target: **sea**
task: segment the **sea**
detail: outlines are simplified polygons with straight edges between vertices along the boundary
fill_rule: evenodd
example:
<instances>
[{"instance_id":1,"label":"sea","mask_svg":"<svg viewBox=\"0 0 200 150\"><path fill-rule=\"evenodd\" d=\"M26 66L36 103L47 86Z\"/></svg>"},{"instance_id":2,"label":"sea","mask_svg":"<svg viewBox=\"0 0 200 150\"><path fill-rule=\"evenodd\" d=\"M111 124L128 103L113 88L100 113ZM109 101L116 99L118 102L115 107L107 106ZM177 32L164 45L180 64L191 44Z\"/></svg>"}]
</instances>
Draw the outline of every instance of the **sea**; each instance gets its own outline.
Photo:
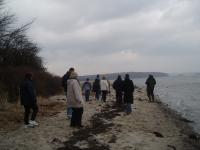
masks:
<instances>
[{"instance_id":1,"label":"sea","mask_svg":"<svg viewBox=\"0 0 200 150\"><path fill-rule=\"evenodd\" d=\"M168 105L169 107L177 112L185 118L194 122L190 124L196 132L200 134L200 75L171 75L167 77L157 77L155 78L157 82L155 89L155 95L159 96L160 100L164 103ZM136 78L134 79L133 80L135 85L139 86L140 87L145 87L145 83L146 79L142 78Z\"/></svg>"}]
</instances>

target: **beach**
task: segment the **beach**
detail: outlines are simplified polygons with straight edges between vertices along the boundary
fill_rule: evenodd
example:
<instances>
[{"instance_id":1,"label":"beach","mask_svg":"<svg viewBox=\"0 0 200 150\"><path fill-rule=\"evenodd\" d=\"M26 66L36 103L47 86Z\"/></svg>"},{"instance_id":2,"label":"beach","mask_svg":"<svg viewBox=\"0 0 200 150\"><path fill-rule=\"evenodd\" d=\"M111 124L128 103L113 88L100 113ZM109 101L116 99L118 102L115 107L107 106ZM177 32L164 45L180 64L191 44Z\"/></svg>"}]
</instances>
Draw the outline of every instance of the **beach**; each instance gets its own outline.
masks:
<instances>
[{"instance_id":1,"label":"beach","mask_svg":"<svg viewBox=\"0 0 200 150\"><path fill-rule=\"evenodd\" d=\"M85 103L84 107L83 122L84 128L70 128L70 121L66 116L66 101L64 95L55 96L40 103L40 113L38 117L38 121L40 124L38 127L25 129L22 122L16 122L16 127L11 130L5 127L0 130L0 150L66 150L77 150L81 149L90 150L163 150L200 150L200 141L198 136L189 125L189 120L183 118L175 112L171 110L156 97L157 102L149 103L144 89L138 87L135 91L134 96L133 112L127 116L123 109L115 106L115 95L114 90L108 95L106 102L95 101L93 96L91 97L91 101ZM52 108L47 111L41 110L45 108L45 104ZM53 107L57 105L61 107ZM45 115L46 112L49 115Z\"/></svg>"}]
</instances>

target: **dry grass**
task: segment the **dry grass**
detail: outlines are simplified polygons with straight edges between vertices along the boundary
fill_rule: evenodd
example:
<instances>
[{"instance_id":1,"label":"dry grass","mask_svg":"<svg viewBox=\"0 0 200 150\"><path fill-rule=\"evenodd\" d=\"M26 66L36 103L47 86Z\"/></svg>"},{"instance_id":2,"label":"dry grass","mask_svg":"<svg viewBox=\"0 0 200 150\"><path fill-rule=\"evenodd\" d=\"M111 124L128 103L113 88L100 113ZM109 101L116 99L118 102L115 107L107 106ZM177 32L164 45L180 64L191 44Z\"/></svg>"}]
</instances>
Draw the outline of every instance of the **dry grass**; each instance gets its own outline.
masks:
<instances>
[{"instance_id":1,"label":"dry grass","mask_svg":"<svg viewBox=\"0 0 200 150\"><path fill-rule=\"evenodd\" d=\"M7 108L5 109L1 109L0 112L0 129L4 131L8 131L13 130L17 128L22 124L23 124L23 120L24 108L19 103L17 104L12 104L6 103L4 108ZM65 101L56 99L51 100L47 99L39 98L38 103L39 109L38 118L40 119L44 117L53 116L62 111L66 109L66 105Z\"/></svg>"}]
</instances>

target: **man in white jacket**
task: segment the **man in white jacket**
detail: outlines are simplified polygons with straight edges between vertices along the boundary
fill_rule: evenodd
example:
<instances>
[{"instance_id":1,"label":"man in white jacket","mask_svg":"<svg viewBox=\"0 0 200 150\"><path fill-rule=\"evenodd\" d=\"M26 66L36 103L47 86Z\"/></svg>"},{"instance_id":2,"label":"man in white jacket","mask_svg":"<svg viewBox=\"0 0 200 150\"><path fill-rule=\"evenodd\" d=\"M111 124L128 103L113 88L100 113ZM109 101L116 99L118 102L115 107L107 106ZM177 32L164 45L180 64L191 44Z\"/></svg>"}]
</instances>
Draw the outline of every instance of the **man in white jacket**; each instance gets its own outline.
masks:
<instances>
[{"instance_id":1,"label":"man in white jacket","mask_svg":"<svg viewBox=\"0 0 200 150\"><path fill-rule=\"evenodd\" d=\"M67 99L68 107L70 107L72 108L72 112L71 125L69 126L76 127L82 127L82 120L83 108L83 104L84 102L80 85L77 79L78 75L76 74L78 73L72 72L70 76L68 81L67 82Z\"/></svg>"},{"instance_id":2,"label":"man in white jacket","mask_svg":"<svg viewBox=\"0 0 200 150\"><path fill-rule=\"evenodd\" d=\"M100 80L100 85L102 93L102 101L106 102L106 97L109 90L109 86L108 82L104 76L103 75L101 82Z\"/></svg>"}]
</instances>

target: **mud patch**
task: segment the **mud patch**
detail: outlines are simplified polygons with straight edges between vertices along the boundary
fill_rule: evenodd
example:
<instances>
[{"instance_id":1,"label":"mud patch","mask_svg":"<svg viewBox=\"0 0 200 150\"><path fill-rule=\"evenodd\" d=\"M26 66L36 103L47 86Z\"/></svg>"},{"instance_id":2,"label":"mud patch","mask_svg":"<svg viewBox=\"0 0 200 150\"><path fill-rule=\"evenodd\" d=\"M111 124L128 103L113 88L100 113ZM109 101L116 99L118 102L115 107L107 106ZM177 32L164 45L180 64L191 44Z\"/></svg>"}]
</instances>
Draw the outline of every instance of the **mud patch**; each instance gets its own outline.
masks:
<instances>
[{"instance_id":1,"label":"mud patch","mask_svg":"<svg viewBox=\"0 0 200 150\"><path fill-rule=\"evenodd\" d=\"M73 135L68 141L64 142L65 147L58 148L57 150L82 150L80 149L89 150L110 150L110 148L108 144L103 141L100 141L97 137L98 134L104 133L104 134L109 131L115 126L112 122L111 120L117 116L121 115L118 113L122 111L122 110L112 105L107 104L107 105L104 106L100 113L96 114L91 118L90 123L91 121L91 126L86 127L79 130L73 133ZM111 138L108 143L115 143L115 142L117 139L115 135L112 135Z\"/></svg>"}]
</instances>

